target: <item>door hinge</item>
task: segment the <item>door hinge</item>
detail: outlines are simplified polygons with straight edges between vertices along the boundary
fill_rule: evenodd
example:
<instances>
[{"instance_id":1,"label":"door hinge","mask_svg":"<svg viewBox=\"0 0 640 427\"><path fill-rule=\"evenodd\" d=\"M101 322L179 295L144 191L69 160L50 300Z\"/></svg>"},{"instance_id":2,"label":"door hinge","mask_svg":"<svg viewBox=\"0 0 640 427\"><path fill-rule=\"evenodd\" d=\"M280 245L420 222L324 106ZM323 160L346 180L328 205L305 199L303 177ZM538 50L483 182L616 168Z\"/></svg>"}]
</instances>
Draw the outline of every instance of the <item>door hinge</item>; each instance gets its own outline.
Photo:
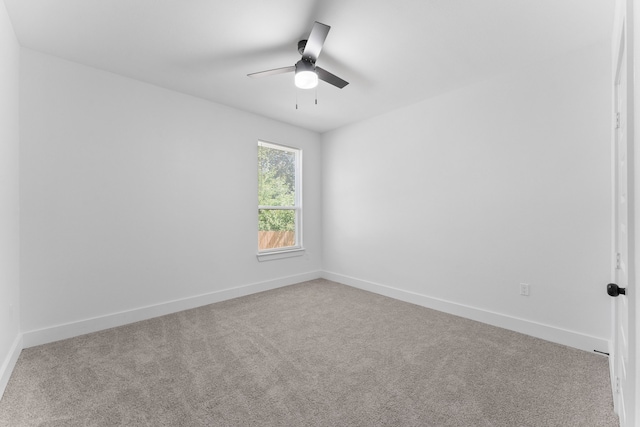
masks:
<instances>
[{"instance_id":1,"label":"door hinge","mask_svg":"<svg viewBox=\"0 0 640 427\"><path fill-rule=\"evenodd\" d=\"M616 267L614 267L618 270L621 269L621 255L620 253L616 253Z\"/></svg>"},{"instance_id":2,"label":"door hinge","mask_svg":"<svg viewBox=\"0 0 640 427\"><path fill-rule=\"evenodd\" d=\"M616 122L615 127L616 129L620 128L620 113L618 112L616 112Z\"/></svg>"},{"instance_id":3,"label":"door hinge","mask_svg":"<svg viewBox=\"0 0 640 427\"><path fill-rule=\"evenodd\" d=\"M616 394L620 394L620 378L618 377L616 377L615 382L615 392Z\"/></svg>"}]
</instances>

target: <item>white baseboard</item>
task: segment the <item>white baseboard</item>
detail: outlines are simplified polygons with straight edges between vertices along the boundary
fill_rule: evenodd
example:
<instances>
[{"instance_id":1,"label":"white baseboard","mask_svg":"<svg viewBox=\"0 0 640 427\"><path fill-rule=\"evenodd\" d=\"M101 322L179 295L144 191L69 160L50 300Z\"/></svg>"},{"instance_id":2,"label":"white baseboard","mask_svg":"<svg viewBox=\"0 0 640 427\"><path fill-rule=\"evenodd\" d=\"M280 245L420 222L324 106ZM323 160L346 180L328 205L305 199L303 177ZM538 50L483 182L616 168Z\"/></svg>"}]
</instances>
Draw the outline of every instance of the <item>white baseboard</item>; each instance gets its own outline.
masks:
<instances>
[{"instance_id":1,"label":"white baseboard","mask_svg":"<svg viewBox=\"0 0 640 427\"><path fill-rule=\"evenodd\" d=\"M232 288L163 303L115 313L35 330L23 332L23 346L26 348L44 344L123 325L181 311L256 293L311 280L321 278L321 271L314 271L308 273L300 274Z\"/></svg>"},{"instance_id":2,"label":"white baseboard","mask_svg":"<svg viewBox=\"0 0 640 427\"><path fill-rule=\"evenodd\" d=\"M399 300L488 324L567 346L591 352L595 350L603 352L609 352L609 341L604 339L519 318L453 302L379 284L323 270L322 277L329 280L382 295Z\"/></svg>"},{"instance_id":3,"label":"white baseboard","mask_svg":"<svg viewBox=\"0 0 640 427\"><path fill-rule=\"evenodd\" d=\"M12 353L2 366L0 373L0 381L7 381L19 354L22 349L102 330L214 303L315 279L320 277L340 283L396 299L532 336L553 342L591 352L595 351L610 352L610 344L608 340L519 318L420 294L327 271L314 271L308 273L280 278L242 286L140 308L24 332L14 346ZM0 382L0 388L5 382Z\"/></svg>"},{"instance_id":4,"label":"white baseboard","mask_svg":"<svg viewBox=\"0 0 640 427\"><path fill-rule=\"evenodd\" d=\"M5 358L0 367L0 399L1 399L8 383L14 368L18 359L23 348L23 334L18 334L15 339L8 353Z\"/></svg>"}]
</instances>

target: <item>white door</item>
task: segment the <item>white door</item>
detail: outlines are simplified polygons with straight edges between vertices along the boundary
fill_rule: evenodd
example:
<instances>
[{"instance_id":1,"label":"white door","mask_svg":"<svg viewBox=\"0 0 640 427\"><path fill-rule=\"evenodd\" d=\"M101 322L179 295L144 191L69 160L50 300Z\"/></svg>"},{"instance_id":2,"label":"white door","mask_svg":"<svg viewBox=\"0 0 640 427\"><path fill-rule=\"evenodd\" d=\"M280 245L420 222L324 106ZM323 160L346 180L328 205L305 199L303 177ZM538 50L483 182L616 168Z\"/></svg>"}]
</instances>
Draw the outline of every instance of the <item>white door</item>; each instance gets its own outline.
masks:
<instances>
[{"instance_id":1,"label":"white door","mask_svg":"<svg viewBox=\"0 0 640 427\"><path fill-rule=\"evenodd\" d=\"M631 289L634 265L633 252L634 235L630 233L634 231L633 200L633 185L631 180L633 176L633 117L630 113L634 109L633 83L629 77L633 75L633 68L629 54L633 55L629 41L626 37L627 32L626 21L620 27L620 32L615 35L619 41L615 63L614 98L615 113L614 152L614 247L615 255L614 284L609 284L608 293L615 297L613 305L614 330L613 355L613 375L612 382L615 406L620 419L620 426L625 427L635 426L637 421L635 411L635 371L636 367L634 343L635 331L633 321L635 316Z\"/></svg>"}]
</instances>

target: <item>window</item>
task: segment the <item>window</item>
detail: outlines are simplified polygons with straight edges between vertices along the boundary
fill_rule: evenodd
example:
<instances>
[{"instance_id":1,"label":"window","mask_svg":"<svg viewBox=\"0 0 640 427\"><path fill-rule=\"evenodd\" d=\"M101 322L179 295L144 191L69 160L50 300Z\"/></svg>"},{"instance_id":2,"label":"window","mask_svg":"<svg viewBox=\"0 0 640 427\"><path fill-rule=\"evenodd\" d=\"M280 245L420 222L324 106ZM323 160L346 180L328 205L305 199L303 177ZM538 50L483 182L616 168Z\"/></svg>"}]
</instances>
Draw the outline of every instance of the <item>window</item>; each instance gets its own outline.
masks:
<instances>
[{"instance_id":1,"label":"window","mask_svg":"<svg viewBox=\"0 0 640 427\"><path fill-rule=\"evenodd\" d=\"M302 247L301 168L301 150L270 143L258 141L258 259L263 260L293 256L302 255Z\"/></svg>"}]
</instances>

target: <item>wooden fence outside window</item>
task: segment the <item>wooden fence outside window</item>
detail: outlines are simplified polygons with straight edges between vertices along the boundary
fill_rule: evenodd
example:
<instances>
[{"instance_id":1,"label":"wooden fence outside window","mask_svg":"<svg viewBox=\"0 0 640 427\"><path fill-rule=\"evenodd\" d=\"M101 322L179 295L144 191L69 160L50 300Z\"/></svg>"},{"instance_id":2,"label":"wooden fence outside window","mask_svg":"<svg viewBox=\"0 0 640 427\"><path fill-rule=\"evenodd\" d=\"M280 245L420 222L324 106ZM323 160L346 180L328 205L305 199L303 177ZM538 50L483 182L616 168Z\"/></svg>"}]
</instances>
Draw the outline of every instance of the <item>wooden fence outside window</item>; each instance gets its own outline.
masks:
<instances>
[{"instance_id":1,"label":"wooden fence outside window","mask_svg":"<svg viewBox=\"0 0 640 427\"><path fill-rule=\"evenodd\" d=\"M295 231L259 231L258 234L259 250L263 250L270 249L286 247L295 245Z\"/></svg>"}]
</instances>

